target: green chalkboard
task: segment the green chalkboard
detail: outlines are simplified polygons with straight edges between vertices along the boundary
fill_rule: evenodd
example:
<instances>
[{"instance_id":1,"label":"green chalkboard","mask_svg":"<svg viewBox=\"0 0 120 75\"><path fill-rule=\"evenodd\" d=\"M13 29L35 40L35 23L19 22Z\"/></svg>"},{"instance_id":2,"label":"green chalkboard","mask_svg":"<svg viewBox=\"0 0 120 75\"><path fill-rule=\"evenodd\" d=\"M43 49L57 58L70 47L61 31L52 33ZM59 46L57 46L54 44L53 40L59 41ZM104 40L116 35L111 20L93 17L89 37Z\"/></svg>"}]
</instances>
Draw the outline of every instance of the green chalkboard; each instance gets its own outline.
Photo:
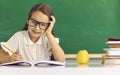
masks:
<instances>
[{"instance_id":1,"label":"green chalkboard","mask_svg":"<svg viewBox=\"0 0 120 75\"><path fill-rule=\"evenodd\" d=\"M20 30L24 25L25 24L28 13L32 6L37 3L46 3L50 5L53 9L54 13L55 13L56 21L54 29L56 36L60 38L60 44L64 50L66 54L74 54L78 52L78 50L83 49L89 50L88 51L89 53L94 54L104 53L103 48L107 47L105 43L106 42L106 38L111 37L113 37L120 38L120 0L0 0L0 41L6 41L16 32Z\"/></svg>"}]
</instances>

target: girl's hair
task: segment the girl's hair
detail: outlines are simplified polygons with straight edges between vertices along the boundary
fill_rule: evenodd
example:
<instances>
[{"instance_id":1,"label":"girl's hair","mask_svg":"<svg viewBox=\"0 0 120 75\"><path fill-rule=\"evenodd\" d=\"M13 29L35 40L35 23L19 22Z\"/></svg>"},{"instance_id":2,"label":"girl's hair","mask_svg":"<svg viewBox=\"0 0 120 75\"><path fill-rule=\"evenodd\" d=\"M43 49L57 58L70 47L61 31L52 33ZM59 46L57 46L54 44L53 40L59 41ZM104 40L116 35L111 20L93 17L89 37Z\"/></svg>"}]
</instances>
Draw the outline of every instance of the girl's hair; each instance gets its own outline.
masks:
<instances>
[{"instance_id":1,"label":"girl's hair","mask_svg":"<svg viewBox=\"0 0 120 75\"><path fill-rule=\"evenodd\" d=\"M48 16L49 20L52 20L51 17L52 14L54 17L54 14L51 7L49 5L40 3L35 5L34 5L30 11L28 15L28 18L30 18L33 12L37 11L41 11L43 13ZM28 27L27 22L24 27L23 26L22 30L28 30ZM53 31L52 29L52 32L54 35Z\"/></svg>"}]
</instances>

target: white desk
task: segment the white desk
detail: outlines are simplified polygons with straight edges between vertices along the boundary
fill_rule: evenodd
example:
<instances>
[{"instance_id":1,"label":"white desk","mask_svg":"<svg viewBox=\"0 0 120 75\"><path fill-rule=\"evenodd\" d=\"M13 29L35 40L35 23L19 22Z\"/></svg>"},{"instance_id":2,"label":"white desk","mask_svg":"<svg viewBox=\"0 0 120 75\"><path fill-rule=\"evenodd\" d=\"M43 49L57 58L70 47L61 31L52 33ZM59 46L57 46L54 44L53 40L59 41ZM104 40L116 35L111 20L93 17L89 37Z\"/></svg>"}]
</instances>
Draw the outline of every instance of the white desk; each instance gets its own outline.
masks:
<instances>
[{"instance_id":1,"label":"white desk","mask_svg":"<svg viewBox=\"0 0 120 75\"><path fill-rule=\"evenodd\" d=\"M74 59L70 60L66 60L66 66L64 67L52 67L54 68L50 67L45 67L39 68L32 66L34 67L0 67L0 75L120 75L120 67L118 66L104 66L101 64L100 63L101 60L97 60L97 59L90 61L91 62L87 65L80 65L78 66ZM95 62L97 63L92 63Z\"/></svg>"}]
</instances>

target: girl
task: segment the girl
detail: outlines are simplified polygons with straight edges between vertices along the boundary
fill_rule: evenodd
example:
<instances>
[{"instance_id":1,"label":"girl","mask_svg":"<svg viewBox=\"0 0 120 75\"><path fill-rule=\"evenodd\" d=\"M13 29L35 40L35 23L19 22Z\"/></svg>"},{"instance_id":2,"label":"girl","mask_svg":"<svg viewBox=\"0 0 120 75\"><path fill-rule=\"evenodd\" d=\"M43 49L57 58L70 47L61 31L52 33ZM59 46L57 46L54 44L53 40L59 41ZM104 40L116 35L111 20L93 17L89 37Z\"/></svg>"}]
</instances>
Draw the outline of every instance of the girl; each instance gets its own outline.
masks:
<instances>
[{"instance_id":1,"label":"girl","mask_svg":"<svg viewBox=\"0 0 120 75\"><path fill-rule=\"evenodd\" d=\"M2 49L1 51L0 49L0 63L10 62L14 61L18 61L22 60L29 61L46 60L50 60L51 56L52 55L53 55L55 60L57 61L64 62L65 60L65 55L63 50L59 45L59 39L54 37L52 29L53 29L55 21L55 18L53 14L52 10L48 5L44 4L37 4L30 10L26 24L23 28L22 31L20 31L14 34L6 43L8 47L9 47L16 52L16 53L11 56L6 52Z\"/></svg>"}]
</instances>

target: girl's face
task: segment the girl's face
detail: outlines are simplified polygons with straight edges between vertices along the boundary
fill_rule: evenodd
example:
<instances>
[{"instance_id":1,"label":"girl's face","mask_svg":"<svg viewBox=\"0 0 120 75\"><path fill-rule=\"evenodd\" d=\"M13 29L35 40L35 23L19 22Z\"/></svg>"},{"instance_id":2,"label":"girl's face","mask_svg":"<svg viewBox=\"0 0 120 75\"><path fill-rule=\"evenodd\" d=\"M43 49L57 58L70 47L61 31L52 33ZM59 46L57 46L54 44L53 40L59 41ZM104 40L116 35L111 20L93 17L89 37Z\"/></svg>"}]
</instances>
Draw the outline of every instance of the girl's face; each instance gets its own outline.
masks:
<instances>
[{"instance_id":1,"label":"girl's face","mask_svg":"<svg viewBox=\"0 0 120 75\"><path fill-rule=\"evenodd\" d=\"M40 36L44 33L46 28L47 28L49 20L48 16L44 14L40 11L36 11L34 12L33 12L31 16L28 20L27 25L28 23L28 31L31 39L39 39Z\"/></svg>"}]
</instances>

